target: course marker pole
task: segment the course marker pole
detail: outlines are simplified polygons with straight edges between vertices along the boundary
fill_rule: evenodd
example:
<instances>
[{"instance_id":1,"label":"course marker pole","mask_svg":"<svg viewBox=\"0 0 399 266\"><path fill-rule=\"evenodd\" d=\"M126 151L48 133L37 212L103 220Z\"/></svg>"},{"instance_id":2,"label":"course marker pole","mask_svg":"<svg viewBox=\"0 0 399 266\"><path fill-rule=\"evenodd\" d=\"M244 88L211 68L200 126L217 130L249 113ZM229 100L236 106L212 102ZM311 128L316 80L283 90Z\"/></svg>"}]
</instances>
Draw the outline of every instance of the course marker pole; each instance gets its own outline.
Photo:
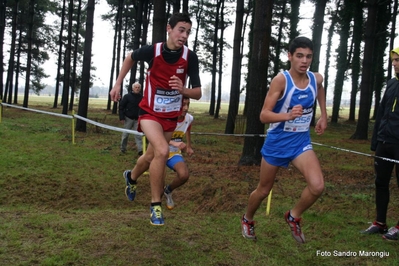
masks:
<instances>
[{"instance_id":1,"label":"course marker pole","mask_svg":"<svg viewBox=\"0 0 399 266\"><path fill-rule=\"evenodd\" d=\"M74 110L72 110L72 144L75 144L75 120L74 116L75 114Z\"/></svg>"},{"instance_id":2,"label":"course marker pole","mask_svg":"<svg viewBox=\"0 0 399 266\"><path fill-rule=\"evenodd\" d=\"M270 212L271 199L272 195L272 190L270 190L268 197L266 209L266 216L268 216Z\"/></svg>"},{"instance_id":3,"label":"course marker pole","mask_svg":"<svg viewBox=\"0 0 399 266\"><path fill-rule=\"evenodd\" d=\"M144 154L147 148L146 147L147 143L146 142L146 138L144 134L142 137L143 148L143 152Z\"/></svg>"},{"instance_id":4,"label":"course marker pole","mask_svg":"<svg viewBox=\"0 0 399 266\"><path fill-rule=\"evenodd\" d=\"M147 149L147 143L145 135L142 136L143 149L143 153L145 153ZM145 171L144 174L147 175L150 173L147 171Z\"/></svg>"}]
</instances>

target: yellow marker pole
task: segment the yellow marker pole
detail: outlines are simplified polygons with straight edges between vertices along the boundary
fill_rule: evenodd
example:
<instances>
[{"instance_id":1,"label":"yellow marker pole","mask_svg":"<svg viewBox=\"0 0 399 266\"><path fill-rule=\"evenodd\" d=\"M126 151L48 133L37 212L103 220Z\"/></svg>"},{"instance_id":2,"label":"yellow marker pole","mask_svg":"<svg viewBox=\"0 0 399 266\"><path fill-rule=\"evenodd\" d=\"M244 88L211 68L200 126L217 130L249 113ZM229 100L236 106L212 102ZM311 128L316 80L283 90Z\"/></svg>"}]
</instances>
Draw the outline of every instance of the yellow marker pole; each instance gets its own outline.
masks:
<instances>
[{"instance_id":1,"label":"yellow marker pole","mask_svg":"<svg viewBox=\"0 0 399 266\"><path fill-rule=\"evenodd\" d=\"M2 106L2 101L0 98L0 124L2 121L2 112L3 104Z\"/></svg>"},{"instance_id":2,"label":"yellow marker pole","mask_svg":"<svg viewBox=\"0 0 399 266\"><path fill-rule=\"evenodd\" d=\"M268 197L266 211L266 216L268 216L270 212L271 199L272 195L272 190L270 190Z\"/></svg>"},{"instance_id":3,"label":"yellow marker pole","mask_svg":"<svg viewBox=\"0 0 399 266\"><path fill-rule=\"evenodd\" d=\"M146 152L147 148L147 144L145 135L142 136L143 150L143 154ZM150 173L147 171L145 171L144 174L147 175Z\"/></svg>"},{"instance_id":4,"label":"yellow marker pole","mask_svg":"<svg viewBox=\"0 0 399 266\"><path fill-rule=\"evenodd\" d=\"M146 140L146 138L144 134L142 137L143 149L143 153L145 153L146 149L146 143L147 145Z\"/></svg>"},{"instance_id":5,"label":"yellow marker pole","mask_svg":"<svg viewBox=\"0 0 399 266\"><path fill-rule=\"evenodd\" d=\"M73 115L72 120L72 144L75 144L75 119L74 117L75 113L73 109L72 111L72 117Z\"/></svg>"}]
</instances>

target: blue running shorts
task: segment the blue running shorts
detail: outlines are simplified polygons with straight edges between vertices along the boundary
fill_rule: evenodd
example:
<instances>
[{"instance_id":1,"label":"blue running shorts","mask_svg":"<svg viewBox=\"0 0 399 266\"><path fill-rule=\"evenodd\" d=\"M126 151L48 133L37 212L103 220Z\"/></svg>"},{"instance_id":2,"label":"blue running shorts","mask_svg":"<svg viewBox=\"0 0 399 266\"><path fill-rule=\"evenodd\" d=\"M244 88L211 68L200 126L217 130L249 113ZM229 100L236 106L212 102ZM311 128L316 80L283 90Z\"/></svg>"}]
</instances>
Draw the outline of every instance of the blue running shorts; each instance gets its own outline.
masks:
<instances>
[{"instance_id":1,"label":"blue running shorts","mask_svg":"<svg viewBox=\"0 0 399 266\"><path fill-rule=\"evenodd\" d=\"M174 166L178 163L180 162L184 162L183 156L182 156L178 154L174 155L166 161L168 162L165 164L172 170L174 170Z\"/></svg>"},{"instance_id":2,"label":"blue running shorts","mask_svg":"<svg viewBox=\"0 0 399 266\"><path fill-rule=\"evenodd\" d=\"M298 146L298 148L291 150L283 150L283 155L280 151L280 153L278 157L276 155L274 156L270 154L270 152L266 153L266 145L262 148L261 153L266 162L274 166L283 167L287 168L290 162L304 152L308 150L312 150L312 144L306 143L305 142L304 146ZM285 156L284 157L280 157L281 155Z\"/></svg>"}]
</instances>

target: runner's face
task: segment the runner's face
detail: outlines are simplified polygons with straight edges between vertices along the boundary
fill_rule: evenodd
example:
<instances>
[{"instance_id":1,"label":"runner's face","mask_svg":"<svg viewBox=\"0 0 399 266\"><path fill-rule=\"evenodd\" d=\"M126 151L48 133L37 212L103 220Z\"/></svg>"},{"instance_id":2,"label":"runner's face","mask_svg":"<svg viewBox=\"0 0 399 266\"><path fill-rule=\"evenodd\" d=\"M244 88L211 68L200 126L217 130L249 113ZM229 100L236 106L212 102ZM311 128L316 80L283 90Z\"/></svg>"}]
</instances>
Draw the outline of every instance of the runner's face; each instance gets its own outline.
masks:
<instances>
[{"instance_id":1,"label":"runner's face","mask_svg":"<svg viewBox=\"0 0 399 266\"><path fill-rule=\"evenodd\" d=\"M294 54L288 53L288 57L291 63L291 69L292 69L299 73L306 73L306 72L310 66L313 56L313 51L308 48L297 48Z\"/></svg>"},{"instance_id":2,"label":"runner's face","mask_svg":"<svg viewBox=\"0 0 399 266\"><path fill-rule=\"evenodd\" d=\"M174 28L172 29L170 25L168 23L167 30L168 34L167 47L172 50L177 50L181 48L186 42L191 32L191 24L186 22L178 22Z\"/></svg>"},{"instance_id":3,"label":"runner's face","mask_svg":"<svg viewBox=\"0 0 399 266\"><path fill-rule=\"evenodd\" d=\"M190 100L188 99L183 99L182 114L182 116L185 116L187 113L189 108Z\"/></svg>"}]
</instances>

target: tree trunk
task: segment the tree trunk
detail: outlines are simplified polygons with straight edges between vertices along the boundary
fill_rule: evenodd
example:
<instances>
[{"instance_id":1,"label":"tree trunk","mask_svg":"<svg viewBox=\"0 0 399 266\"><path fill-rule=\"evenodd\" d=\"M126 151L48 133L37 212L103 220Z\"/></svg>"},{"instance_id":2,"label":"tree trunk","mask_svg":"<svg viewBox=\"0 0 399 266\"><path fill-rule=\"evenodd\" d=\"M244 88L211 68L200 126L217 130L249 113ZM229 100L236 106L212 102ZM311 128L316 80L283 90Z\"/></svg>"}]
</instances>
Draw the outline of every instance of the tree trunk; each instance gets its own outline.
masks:
<instances>
[{"instance_id":1,"label":"tree trunk","mask_svg":"<svg viewBox=\"0 0 399 266\"><path fill-rule=\"evenodd\" d=\"M189 9L189 0L181 0L184 2L182 3L183 7L182 12L187 13L188 13Z\"/></svg>"},{"instance_id":2,"label":"tree trunk","mask_svg":"<svg viewBox=\"0 0 399 266\"><path fill-rule=\"evenodd\" d=\"M310 68L311 71L315 72L319 72L320 57L320 53L322 38L324 23L324 17L327 0L320 0L316 2L315 10L313 18L313 29L312 33L313 51L313 57L312 62Z\"/></svg>"},{"instance_id":3,"label":"tree trunk","mask_svg":"<svg viewBox=\"0 0 399 266\"><path fill-rule=\"evenodd\" d=\"M14 99L13 103L16 104L18 104L18 90L19 84L20 66L21 55L22 37L22 30L19 30L19 32L18 43L19 43L16 56L17 58L15 70L15 78L14 95Z\"/></svg>"},{"instance_id":4,"label":"tree trunk","mask_svg":"<svg viewBox=\"0 0 399 266\"><path fill-rule=\"evenodd\" d=\"M121 53L122 47L121 49L122 35L122 27L123 29L122 22L124 4L124 0L119 0L118 10L117 15L117 43L116 64L116 77L118 77L121 63ZM118 103L117 102L113 102L112 114L117 114L118 107ZM121 87L121 96L123 95L123 91L124 85L122 80Z\"/></svg>"},{"instance_id":5,"label":"tree trunk","mask_svg":"<svg viewBox=\"0 0 399 266\"><path fill-rule=\"evenodd\" d=\"M63 106L62 114L67 114L68 112L68 99L70 83L71 64L72 36L72 32L73 32L72 28L73 22L72 24L73 18L73 0L70 0L69 4L68 19L68 29L67 44L64 61L64 75L63 92L61 101Z\"/></svg>"},{"instance_id":6,"label":"tree trunk","mask_svg":"<svg viewBox=\"0 0 399 266\"><path fill-rule=\"evenodd\" d=\"M78 111L78 115L87 118L89 96L90 82L91 58L92 49L93 29L94 14L95 8L95 0L88 0L87 5L87 11L86 26L84 48L83 64L82 75L82 86L80 91L80 95ZM82 132L86 132L86 122L82 120L78 119L76 125L76 130Z\"/></svg>"},{"instance_id":7,"label":"tree trunk","mask_svg":"<svg viewBox=\"0 0 399 266\"><path fill-rule=\"evenodd\" d=\"M231 76L230 99L225 131L226 134L233 134L235 129L235 123L236 117L238 113L239 108L240 86L242 56L241 45L243 27L244 9L244 0L237 0L236 5L235 31L234 33L233 48L232 73Z\"/></svg>"},{"instance_id":8,"label":"tree trunk","mask_svg":"<svg viewBox=\"0 0 399 266\"><path fill-rule=\"evenodd\" d=\"M384 67L385 57L381 55L385 55L388 44L389 32L385 29L388 29L390 24L391 16L390 12L391 12L389 4L379 4L378 8L376 32L377 33L376 40L376 44L374 56L375 57L373 67L374 65L374 73L375 79L373 85L374 96L375 104L374 111L372 117L373 121L375 119L380 102L383 87L386 80L385 73L385 65Z\"/></svg>"},{"instance_id":9,"label":"tree trunk","mask_svg":"<svg viewBox=\"0 0 399 266\"><path fill-rule=\"evenodd\" d=\"M143 13L144 1L139 1L135 6L136 9L136 13L134 29L133 44L133 51L139 48L141 44L140 43L141 34L142 34L141 30L143 23ZM138 64L134 64L132 68L131 69L130 74L129 89L133 83L134 83L136 79L136 75Z\"/></svg>"},{"instance_id":10,"label":"tree trunk","mask_svg":"<svg viewBox=\"0 0 399 266\"><path fill-rule=\"evenodd\" d=\"M209 111L209 115L213 116L215 114L216 88L216 81L217 67L217 63L218 57L217 56L218 40L217 42L218 37L219 21L220 8L221 0L216 0L217 4L216 9L214 27L213 36L212 61L211 65L212 65L211 73L212 77L211 86L211 97Z\"/></svg>"},{"instance_id":11,"label":"tree trunk","mask_svg":"<svg viewBox=\"0 0 399 266\"><path fill-rule=\"evenodd\" d=\"M29 91L30 85L31 64L32 54L32 39L33 33L34 15L35 9L34 11L35 0L30 0L29 3L29 20L27 36L28 36L28 40L27 59L27 63L25 82L25 92L23 102L23 107L27 108L28 106Z\"/></svg>"},{"instance_id":12,"label":"tree trunk","mask_svg":"<svg viewBox=\"0 0 399 266\"><path fill-rule=\"evenodd\" d=\"M322 37L324 22L324 16L327 0L319 0L321 1L317 1L313 18L313 29L312 33L313 51L313 57L312 62L310 67L310 71L317 72L319 72L320 57L320 53ZM317 102L316 100L313 109L313 114L311 124L313 127L315 124L315 118L317 110Z\"/></svg>"},{"instance_id":13,"label":"tree trunk","mask_svg":"<svg viewBox=\"0 0 399 266\"><path fill-rule=\"evenodd\" d=\"M279 72L281 68L281 61L280 53L281 55L282 44L281 42L283 38L284 34L285 26L284 28L285 19L287 11L287 0L283 0L285 1L281 1L281 10L280 14L278 18L279 22L276 44L274 50L275 48L275 57L274 59L272 77L276 76Z\"/></svg>"},{"instance_id":14,"label":"tree trunk","mask_svg":"<svg viewBox=\"0 0 399 266\"><path fill-rule=\"evenodd\" d=\"M358 82L360 75L360 70L361 48L363 28L363 10L362 5L360 0L354 0L354 16L353 41L354 45L353 49L352 70L352 81L350 101L349 117L348 121L355 122L356 99L359 88L359 82Z\"/></svg>"},{"instance_id":15,"label":"tree trunk","mask_svg":"<svg viewBox=\"0 0 399 266\"><path fill-rule=\"evenodd\" d=\"M110 70L110 77L109 88L109 92L112 90L114 82L114 71L115 71L117 67L115 66L116 58L116 53L118 52L116 47L117 47L118 26L118 16L119 14L118 11L115 17L115 23L113 40L112 59ZM112 102L109 94L108 93L107 110L110 110L111 108L111 104ZM122 92L122 86L121 88L121 94Z\"/></svg>"},{"instance_id":16,"label":"tree trunk","mask_svg":"<svg viewBox=\"0 0 399 266\"><path fill-rule=\"evenodd\" d=\"M180 0L176 0L178 1L173 1L173 13L179 13L180 11Z\"/></svg>"},{"instance_id":17,"label":"tree trunk","mask_svg":"<svg viewBox=\"0 0 399 266\"><path fill-rule=\"evenodd\" d=\"M392 19L391 25L390 40L389 39L390 44L389 51L393 50L395 48L394 45L394 41L396 37L396 15L398 12L398 0L394 0L392 4L393 5L392 10L391 16L390 16ZM388 71L387 76L387 80L391 79L392 77L392 64L391 60L388 60L388 68L387 66Z\"/></svg>"},{"instance_id":18,"label":"tree trunk","mask_svg":"<svg viewBox=\"0 0 399 266\"><path fill-rule=\"evenodd\" d=\"M164 42L166 39L166 32L167 18L165 14L166 14L166 0L158 0L154 5L153 25L153 29L152 42L154 44L160 42Z\"/></svg>"},{"instance_id":19,"label":"tree trunk","mask_svg":"<svg viewBox=\"0 0 399 266\"><path fill-rule=\"evenodd\" d=\"M331 57L331 53L332 39L333 38L335 25L337 24L338 19L337 15L337 11L333 11L331 14L331 24L328 30L327 43L326 54L325 58L329 58ZM330 64L330 60L326 60L326 62L324 74L324 83L325 95L327 95L327 93L329 85L329 78Z\"/></svg>"},{"instance_id":20,"label":"tree trunk","mask_svg":"<svg viewBox=\"0 0 399 266\"><path fill-rule=\"evenodd\" d=\"M71 111L73 110L74 98L76 90L77 82L76 65L77 67L79 40L79 36L80 36L79 32L80 28L81 10L81 0L78 1L78 6L77 19L76 26L74 51L73 61L72 76L71 88L70 103L69 110Z\"/></svg>"},{"instance_id":21,"label":"tree trunk","mask_svg":"<svg viewBox=\"0 0 399 266\"><path fill-rule=\"evenodd\" d=\"M143 24L143 29L141 35L141 45L147 44L148 28L150 20L151 10L149 7L149 3L148 0L147 0L144 2L143 11L143 19L144 17ZM142 61L140 61L140 71L139 82L140 84L144 84L145 76L145 63Z\"/></svg>"},{"instance_id":22,"label":"tree trunk","mask_svg":"<svg viewBox=\"0 0 399 266\"><path fill-rule=\"evenodd\" d=\"M12 23L11 42L9 60L8 67L8 71L6 80L4 96L4 100L9 104L11 104L12 91L13 85L14 65L16 41L16 32L18 20L19 1L15 1L12 12Z\"/></svg>"},{"instance_id":23,"label":"tree trunk","mask_svg":"<svg viewBox=\"0 0 399 266\"><path fill-rule=\"evenodd\" d=\"M223 52L224 44L223 46L224 40L224 32L225 28L224 23L224 11L223 13L224 7L224 0L221 0L221 6L220 11L221 9L220 16L220 28L219 49L219 65L218 74L219 78L218 89L218 95L215 113L214 117L215 119L219 118L219 114L221 106L222 88L223 68Z\"/></svg>"},{"instance_id":24,"label":"tree trunk","mask_svg":"<svg viewBox=\"0 0 399 266\"><path fill-rule=\"evenodd\" d=\"M196 8L197 12L195 13L196 21L197 21L197 25L201 25L202 23L203 15L202 17L203 11L203 0L198 0L197 3L198 4ZM197 52L198 44L198 38L200 30L199 27L196 27L195 32L194 42L192 50L195 52Z\"/></svg>"},{"instance_id":25,"label":"tree trunk","mask_svg":"<svg viewBox=\"0 0 399 266\"><path fill-rule=\"evenodd\" d=\"M300 5L301 0L291 0L290 2L291 6L290 25L290 29L289 40L292 40L298 36L299 36L299 33L297 29L298 28L299 20L299 15Z\"/></svg>"},{"instance_id":26,"label":"tree trunk","mask_svg":"<svg viewBox=\"0 0 399 266\"><path fill-rule=\"evenodd\" d=\"M62 37L63 39L63 34L65 19L66 0L63 0L63 4L61 16L61 23L59 37L58 44L59 48L58 53L57 73L56 78L55 95L54 99L53 108L57 108L58 104L58 100L60 81L60 75L62 59L63 42Z\"/></svg>"},{"instance_id":27,"label":"tree trunk","mask_svg":"<svg viewBox=\"0 0 399 266\"><path fill-rule=\"evenodd\" d=\"M3 40L4 40L4 36L6 19L5 20L6 14L5 16L6 10L6 5L7 1L5 0L1 2L0 7L0 39ZM4 54L3 50L4 46L4 42L2 40L0 43L0 60L1 58L0 67L0 73L4 73L4 63L3 65ZM3 98L3 75L0 75L0 100L4 99Z\"/></svg>"},{"instance_id":28,"label":"tree trunk","mask_svg":"<svg viewBox=\"0 0 399 266\"><path fill-rule=\"evenodd\" d=\"M362 67L362 78L360 86L360 98L359 117L355 133L349 138L353 139L357 139L368 140L368 126L370 114L370 102L372 91L372 86L373 80L372 76L373 62L373 56L375 44L375 40L376 34L375 35L377 16L378 6L377 4L378 0L368 0L367 2L368 10L367 15L368 13L366 24L364 38L365 36L364 55Z\"/></svg>"},{"instance_id":29,"label":"tree trunk","mask_svg":"<svg viewBox=\"0 0 399 266\"><path fill-rule=\"evenodd\" d=\"M338 49L337 64L337 68L335 84L334 90L333 105L331 121L333 124L338 122L340 106L341 102L343 87L346 72L348 68L348 45L350 25L353 17L353 9L352 0L344 0L344 4L341 10L339 11L341 14L340 28L341 28L339 35L340 35L340 40Z\"/></svg>"},{"instance_id":30,"label":"tree trunk","mask_svg":"<svg viewBox=\"0 0 399 266\"><path fill-rule=\"evenodd\" d=\"M259 116L268 87L267 75L264 74L267 73L269 54L269 47L271 35L271 25L273 1L256 0L254 8L253 27L253 44L249 68L250 75L249 84L247 92L248 102L252 103L247 108L247 115L246 134L254 134L259 135L264 134L264 125L259 121ZM258 136L254 137L245 137L244 141L243 152L239 162L240 165L259 165L261 160L261 156L260 152L265 138Z\"/></svg>"}]
</instances>

